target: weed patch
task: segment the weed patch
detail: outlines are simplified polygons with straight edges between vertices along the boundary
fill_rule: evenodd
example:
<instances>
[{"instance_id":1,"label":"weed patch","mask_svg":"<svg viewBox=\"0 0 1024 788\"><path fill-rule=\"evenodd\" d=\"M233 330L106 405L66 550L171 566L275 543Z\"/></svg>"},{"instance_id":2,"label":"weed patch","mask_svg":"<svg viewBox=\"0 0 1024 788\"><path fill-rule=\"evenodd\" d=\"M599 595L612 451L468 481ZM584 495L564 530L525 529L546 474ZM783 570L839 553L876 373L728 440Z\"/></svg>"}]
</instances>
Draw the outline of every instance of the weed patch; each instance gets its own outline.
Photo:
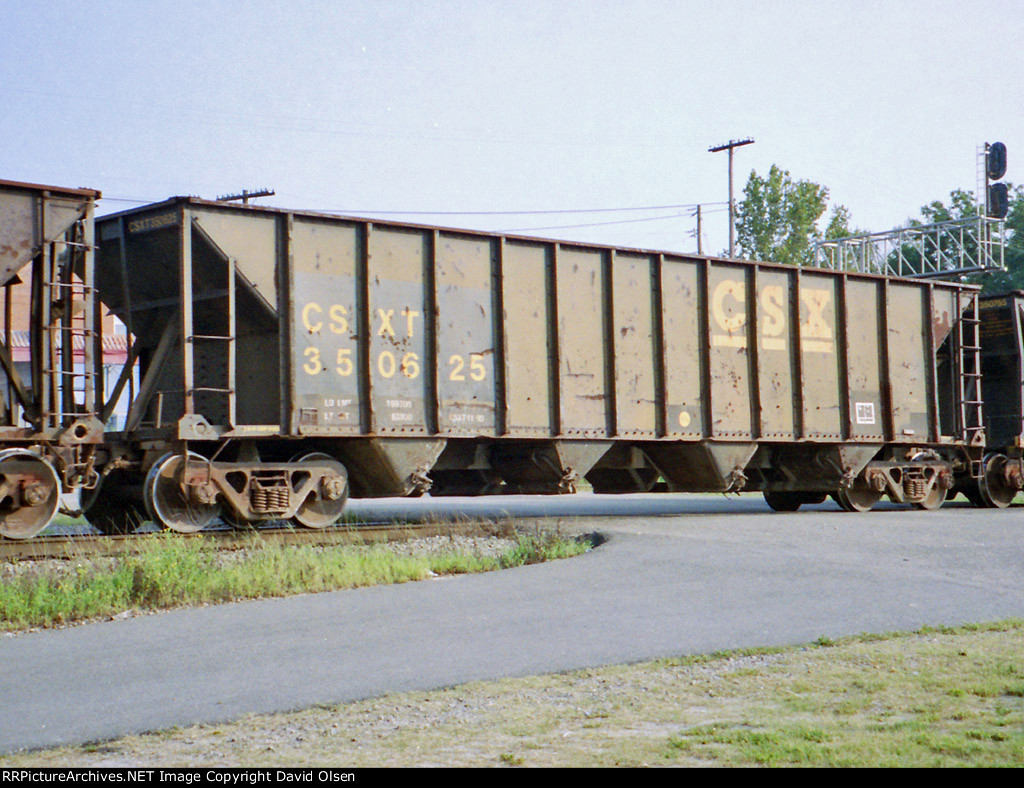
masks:
<instances>
[{"instance_id":1,"label":"weed patch","mask_svg":"<svg viewBox=\"0 0 1024 788\"><path fill-rule=\"evenodd\" d=\"M222 551L203 539L185 539L169 533L146 538L137 551L116 559L73 558L51 571L33 572L7 578L0 584L0 629L9 631L37 627L51 627L92 618L112 615L128 610L153 610L415 581L434 576L490 571L581 554L589 545L554 534L538 533L520 536L506 552L494 557L455 546L425 555L404 554L384 545L330 548L283 546L262 541L255 535L251 547L238 551Z\"/></svg>"}]
</instances>

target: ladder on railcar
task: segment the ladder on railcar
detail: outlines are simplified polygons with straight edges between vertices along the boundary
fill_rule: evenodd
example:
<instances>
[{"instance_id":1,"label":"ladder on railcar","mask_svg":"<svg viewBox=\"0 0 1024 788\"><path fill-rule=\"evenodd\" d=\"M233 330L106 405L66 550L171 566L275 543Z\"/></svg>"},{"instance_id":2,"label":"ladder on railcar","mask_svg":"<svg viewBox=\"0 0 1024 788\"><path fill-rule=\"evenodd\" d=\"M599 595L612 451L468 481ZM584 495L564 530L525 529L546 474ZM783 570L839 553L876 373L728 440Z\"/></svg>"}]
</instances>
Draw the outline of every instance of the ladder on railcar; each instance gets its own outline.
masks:
<instances>
[{"instance_id":1,"label":"ladder on railcar","mask_svg":"<svg viewBox=\"0 0 1024 788\"><path fill-rule=\"evenodd\" d=\"M41 334L39 338L41 352L39 360L42 383L39 395L39 413L43 430L67 427L76 420L98 417L97 396L97 377L101 372L99 337L95 322L96 290L91 280L91 264L85 261L93 252L90 238L86 238L84 223L78 222L69 232L65 240L49 244L38 263L41 269L33 284L33 324ZM77 273L85 274L84 280Z\"/></svg>"},{"instance_id":2,"label":"ladder on railcar","mask_svg":"<svg viewBox=\"0 0 1024 788\"><path fill-rule=\"evenodd\" d=\"M960 315L957 329L958 351L957 358L958 368L959 417L961 437L968 448L984 446L984 420L981 381L981 361L979 295L973 292L959 294ZM982 451L971 452L971 474L973 478L980 478L983 472Z\"/></svg>"},{"instance_id":3,"label":"ladder on railcar","mask_svg":"<svg viewBox=\"0 0 1024 788\"><path fill-rule=\"evenodd\" d=\"M237 356L236 265L232 258L215 260L204 273L213 278L200 285L194 269L187 272L190 307L187 311L184 330L185 350L185 413L204 415L211 423L223 426L234 426L237 420L236 376ZM191 257L184 265L192 265ZM210 292L204 292L204 287L210 287Z\"/></svg>"}]
</instances>

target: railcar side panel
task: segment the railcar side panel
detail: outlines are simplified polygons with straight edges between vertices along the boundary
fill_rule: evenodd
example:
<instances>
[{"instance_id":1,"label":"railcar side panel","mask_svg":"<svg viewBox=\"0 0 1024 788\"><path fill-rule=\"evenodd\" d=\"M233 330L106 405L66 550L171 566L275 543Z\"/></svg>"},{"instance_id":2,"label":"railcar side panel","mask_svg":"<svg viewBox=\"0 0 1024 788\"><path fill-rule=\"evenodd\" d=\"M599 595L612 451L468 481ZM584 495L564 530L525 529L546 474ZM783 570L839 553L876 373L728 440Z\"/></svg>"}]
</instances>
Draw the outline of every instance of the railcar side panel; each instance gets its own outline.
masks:
<instances>
[{"instance_id":1,"label":"railcar side panel","mask_svg":"<svg viewBox=\"0 0 1024 788\"><path fill-rule=\"evenodd\" d=\"M799 279L800 346L804 385L803 410L804 437L830 441L840 440L843 436L842 411L840 406L841 388L836 310L838 277L801 272Z\"/></svg>"},{"instance_id":2,"label":"railcar side panel","mask_svg":"<svg viewBox=\"0 0 1024 788\"><path fill-rule=\"evenodd\" d=\"M848 361L847 373L850 421L850 439L868 442L881 442L884 438L884 408L881 360L882 344L880 314L881 285L878 281L848 279L846 308L847 314L846 338Z\"/></svg>"},{"instance_id":3,"label":"railcar side panel","mask_svg":"<svg viewBox=\"0 0 1024 788\"><path fill-rule=\"evenodd\" d=\"M797 427L795 398L797 385L793 348L795 344L791 302L792 283L796 275L792 272L763 268L758 271L757 322L758 376L759 382L761 437L766 439L791 440L795 437Z\"/></svg>"},{"instance_id":4,"label":"railcar side panel","mask_svg":"<svg viewBox=\"0 0 1024 788\"><path fill-rule=\"evenodd\" d=\"M294 408L299 433L308 435L357 434L362 431L361 414L358 295L357 290L357 260L360 253L359 235L356 226L305 221L295 221L291 233L292 303L293 313L292 367L295 372Z\"/></svg>"},{"instance_id":5,"label":"railcar side panel","mask_svg":"<svg viewBox=\"0 0 1024 788\"><path fill-rule=\"evenodd\" d=\"M657 428L657 410L654 329L653 265L651 257L618 253L614 256L612 271L613 340L615 349L615 415L616 433L620 436L655 437Z\"/></svg>"},{"instance_id":6,"label":"railcar side panel","mask_svg":"<svg viewBox=\"0 0 1024 788\"><path fill-rule=\"evenodd\" d=\"M494 435L496 426L495 351L492 293L494 254L491 241L480 237L439 234L437 242L435 277L437 317L439 432L451 436ZM427 357L412 361L419 367L430 361Z\"/></svg>"},{"instance_id":7,"label":"railcar side panel","mask_svg":"<svg viewBox=\"0 0 1024 788\"><path fill-rule=\"evenodd\" d=\"M930 414L929 392L931 388L927 371L932 359L925 357L924 328L931 315L925 313L922 295L926 289L920 285L908 285L892 282L888 286L887 320L888 328L889 383L891 391L893 439L897 441L928 441Z\"/></svg>"},{"instance_id":8,"label":"railcar side panel","mask_svg":"<svg viewBox=\"0 0 1024 788\"><path fill-rule=\"evenodd\" d=\"M429 386L430 376L424 372L424 362L436 358L435 350L427 335L427 316L434 303L427 293L430 236L422 231L372 225L368 233L367 285L370 334L369 339L369 378L373 431L379 434L427 435L434 429L433 396Z\"/></svg>"},{"instance_id":9,"label":"railcar side panel","mask_svg":"<svg viewBox=\"0 0 1024 788\"><path fill-rule=\"evenodd\" d=\"M708 429L705 420L704 373L708 352L702 315L706 315L706 303L701 266L691 261L665 256L661 275L662 301L662 314L665 379L666 437L695 440L702 437Z\"/></svg>"},{"instance_id":10,"label":"railcar side panel","mask_svg":"<svg viewBox=\"0 0 1024 788\"><path fill-rule=\"evenodd\" d=\"M551 248L544 245L509 241L504 245L502 288L505 357L504 361L506 422L509 435L513 437L535 437L550 436L556 432L553 416L555 411L557 377L552 368L557 362L552 328L554 324L550 284L552 276Z\"/></svg>"},{"instance_id":11,"label":"railcar side panel","mask_svg":"<svg viewBox=\"0 0 1024 788\"><path fill-rule=\"evenodd\" d=\"M725 264L714 264L710 267L708 283L711 333L710 352L710 404L712 415L709 437L729 439L749 439L754 436L752 405L755 399L752 395L751 361L748 346L750 340L748 317L753 300L750 296L750 267Z\"/></svg>"},{"instance_id":12,"label":"railcar side panel","mask_svg":"<svg viewBox=\"0 0 1024 788\"><path fill-rule=\"evenodd\" d=\"M607 344L606 301L603 255L600 251L561 246L558 250L556 269L558 317L559 399L560 403L559 418L562 435L572 437L605 437L609 431L607 417L610 412L607 383L606 359L610 349Z\"/></svg>"}]
</instances>

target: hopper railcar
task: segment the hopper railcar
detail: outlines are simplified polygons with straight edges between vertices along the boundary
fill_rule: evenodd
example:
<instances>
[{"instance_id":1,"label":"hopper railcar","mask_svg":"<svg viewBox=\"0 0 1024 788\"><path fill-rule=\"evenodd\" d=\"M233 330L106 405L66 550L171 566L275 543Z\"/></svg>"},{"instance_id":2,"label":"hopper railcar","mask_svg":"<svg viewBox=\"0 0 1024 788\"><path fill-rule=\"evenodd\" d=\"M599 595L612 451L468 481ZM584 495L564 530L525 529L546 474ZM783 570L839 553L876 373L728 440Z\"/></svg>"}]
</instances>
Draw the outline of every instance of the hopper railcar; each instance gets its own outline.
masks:
<instances>
[{"instance_id":1,"label":"hopper railcar","mask_svg":"<svg viewBox=\"0 0 1024 788\"><path fill-rule=\"evenodd\" d=\"M0 285L4 287L3 324L0 333L0 398L0 536L27 539L45 527L60 508L63 494L98 487L104 432L102 414L102 341L98 323L100 316L93 280L94 244L93 209L101 192L0 180ZM15 323L15 289L26 297L25 324Z\"/></svg>"},{"instance_id":2,"label":"hopper railcar","mask_svg":"<svg viewBox=\"0 0 1024 788\"><path fill-rule=\"evenodd\" d=\"M667 491L761 491L772 508L789 511L832 495L845 510L868 511L883 495L930 510L960 490L980 504L1000 505L1020 488L1020 376L1017 380L1017 425L1005 427L999 446L986 446L985 398L1000 396L982 377L1000 378L976 286L455 230L177 197L96 220L95 237L70 264L93 301L93 325L101 306L119 317L133 339L124 373L105 391L97 378L90 404L75 405L80 445L54 460L53 439L37 432L21 448L57 468L62 492L78 491L88 519L107 533L133 528L140 510L171 530L195 531L220 518L236 524L285 519L316 529L338 520L348 497L572 492L583 478L599 493ZM96 431L123 395L131 404L118 431Z\"/></svg>"},{"instance_id":3,"label":"hopper railcar","mask_svg":"<svg viewBox=\"0 0 1024 788\"><path fill-rule=\"evenodd\" d=\"M931 509L953 489L977 486L984 450L977 287L567 243L176 198L98 220L97 288L105 303L136 335L142 380L117 449L123 463L92 509L107 516L128 487L140 491L151 515L173 529L195 529L222 515L239 522L286 518L317 527L339 516L346 496L571 492L582 478L598 492L761 490L774 508L791 509L831 494L847 509L867 510L883 495Z\"/></svg>"}]
</instances>

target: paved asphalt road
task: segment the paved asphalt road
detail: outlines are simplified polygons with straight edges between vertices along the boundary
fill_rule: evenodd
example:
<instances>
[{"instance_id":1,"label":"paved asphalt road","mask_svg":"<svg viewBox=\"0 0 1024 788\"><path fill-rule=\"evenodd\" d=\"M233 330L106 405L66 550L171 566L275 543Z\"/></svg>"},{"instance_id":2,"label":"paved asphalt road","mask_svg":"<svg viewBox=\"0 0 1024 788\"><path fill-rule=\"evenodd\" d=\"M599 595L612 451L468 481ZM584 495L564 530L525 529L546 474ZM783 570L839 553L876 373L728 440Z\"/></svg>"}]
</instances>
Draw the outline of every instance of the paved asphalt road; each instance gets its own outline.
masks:
<instances>
[{"instance_id":1,"label":"paved asphalt road","mask_svg":"<svg viewBox=\"0 0 1024 788\"><path fill-rule=\"evenodd\" d=\"M471 508L488 507L526 514L607 515L575 522L605 535L607 542L581 558L483 575L197 609L0 638L0 752L103 739L201 721L223 721L248 713L286 710L401 691L739 647L806 642L814 638L1024 616L1024 512L947 507L938 513L890 509L850 516L827 504L792 515L770 513L758 496L735 499L672 496L607 498L581 495L577 498L474 501ZM416 502L376 503L405 511ZM465 502L425 502L418 506L462 506Z\"/></svg>"}]
</instances>

